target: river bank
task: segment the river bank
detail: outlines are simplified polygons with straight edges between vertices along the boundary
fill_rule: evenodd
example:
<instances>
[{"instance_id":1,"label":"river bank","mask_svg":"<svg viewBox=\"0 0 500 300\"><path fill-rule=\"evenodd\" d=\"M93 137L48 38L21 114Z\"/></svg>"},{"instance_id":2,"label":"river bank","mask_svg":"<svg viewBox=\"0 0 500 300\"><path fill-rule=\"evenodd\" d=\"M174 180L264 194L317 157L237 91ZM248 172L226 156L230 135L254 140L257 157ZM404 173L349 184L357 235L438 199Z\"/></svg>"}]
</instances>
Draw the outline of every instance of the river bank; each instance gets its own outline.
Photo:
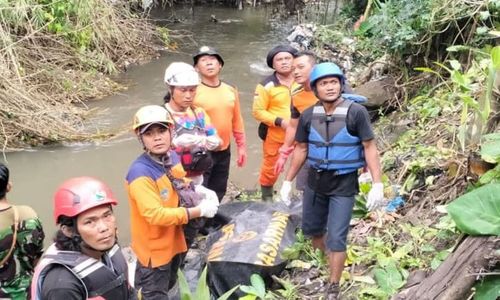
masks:
<instances>
[{"instance_id":1,"label":"river bank","mask_svg":"<svg viewBox=\"0 0 500 300\"><path fill-rule=\"evenodd\" d=\"M468 46L482 51L443 52L443 45L430 38L428 57L422 45L424 59L410 50L417 49L413 39L418 40L411 22L405 22L404 32L390 21L407 19L392 15L381 20L385 12L378 8L369 24L361 25L362 33L350 32L359 12L343 23L348 27L327 26L318 28L313 39L316 51L326 60L353 61L355 66L343 65L358 93L365 94L360 89L365 82L372 83L383 77L394 77L389 83L377 82L377 88L390 86L389 95L373 112L380 120L376 123L379 146L382 152L388 200L396 196L390 192L397 187L406 204L394 213L367 214L361 198L355 209L361 215L353 224L343 291L352 299L387 299L405 287L417 286L458 248L460 233L444 207L467 190L478 186L479 175L470 172L469 153L480 146L458 133L473 127L469 121L477 114L474 103L479 103L488 87L488 69L484 67L492 61L489 50L472 38ZM12 199L29 202L40 213L48 232L53 232L50 205L52 193L63 179L84 174L96 176L109 183L121 201L117 211L121 241L128 245L128 212L122 179L129 164L141 150L132 133L90 143L70 143L65 147L37 148L31 152L8 153L7 157L13 170L14 189ZM178 29L195 32L197 44L210 44L219 48L227 64L222 74L240 88L249 141L249 164L244 170L231 166L231 178L240 189L253 189L260 159L260 145L256 135L256 124L250 114L254 86L266 72L264 57L271 44L284 41L285 30L272 31L274 27L267 22L270 11L245 10L240 13L216 8L195 8L178 18ZM134 111L143 104L160 103L164 92L162 74L168 63L178 60L190 61L194 45L182 47L180 52L161 57L147 65L131 68L119 78L130 85L127 90L100 101L84 103L93 109L107 109L106 113L85 119L79 125L92 120L100 132L107 128L127 128ZM307 240L299 240L289 271L282 276L292 284L286 286L277 280L271 291L283 290L292 295L289 299L320 297L322 285L326 278L325 258L312 251ZM392 39L388 40L375 24L391 26ZM402 1L411 8L405 10L428 16L429 11L414 8L412 1ZM243 20L229 24L209 21L212 14L220 20ZM447 68L427 62L449 54L449 59L439 62ZM498 119L498 109L492 108L490 120ZM492 121L492 132L498 132L498 121ZM480 10L470 17L480 22ZM168 19L175 14L169 11L160 17ZM378 111L394 112L386 116L379 116ZM242 199L256 198L252 195L238 197ZM499 13L492 10L489 14L494 17ZM370 186L364 186L362 197ZM369 85L364 91L374 91ZM377 56L385 52L392 55ZM491 176L497 179L500 172ZM497 86L494 97L498 97Z\"/></svg>"},{"instance_id":2,"label":"river bank","mask_svg":"<svg viewBox=\"0 0 500 300\"><path fill-rule=\"evenodd\" d=\"M84 123L89 114L85 101L89 99L100 98L120 90L122 86L110 78L126 65L148 59L156 55L156 44L168 41L168 35L162 36L149 21L134 14L126 2L110 1L49 1L45 3L31 1L12 1L1 4L0 50L0 73L2 77L2 86L0 90L0 120L2 127L0 142L3 151L30 146L34 146L63 141L79 141L108 137L110 133L100 132L84 127Z\"/></svg>"}]
</instances>

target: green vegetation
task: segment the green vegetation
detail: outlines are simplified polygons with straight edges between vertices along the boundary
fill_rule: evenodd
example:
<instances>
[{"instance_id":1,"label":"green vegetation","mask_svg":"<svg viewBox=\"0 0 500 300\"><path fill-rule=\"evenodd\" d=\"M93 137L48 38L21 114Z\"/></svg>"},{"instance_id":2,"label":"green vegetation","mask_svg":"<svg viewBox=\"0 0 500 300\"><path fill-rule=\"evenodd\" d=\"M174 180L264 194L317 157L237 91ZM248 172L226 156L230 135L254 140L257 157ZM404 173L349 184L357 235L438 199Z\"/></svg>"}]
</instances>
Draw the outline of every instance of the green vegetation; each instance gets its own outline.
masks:
<instances>
[{"instance_id":1,"label":"green vegetation","mask_svg":"<svg viewBox=\"0 0 500 300\"><path fill-rule=\"evenodd\" d=\"M354 216L358 219L351 232L352 241L348 249L349 272L342 277L348 282L343 285L345 295L358 299L388 299L400 290L414 271L421 270L436 270L452 250L461 234L499 235L498 183L500 179L500 136L498 132L498 77L500 73L500 47L494 43L500 34L500 1L402 0L373 0L371 7L365 10L355 6L355 1L348 1L334 22L320 26L316 32L316 44L319 49L334 49L333 54L318 50L323 57L341 60L349 55L357 65L346 72L351 76L358 69L371 68L376 61L387 67L385 73L394 78L398 96L387 104L394 112L380 117L375 126L385 174L386 196L390 186L398 186L398 194L404 197L406 204L396 215L384 212L369 214L364 208L364 198L370 187L366 182L360 185L361 192L355 201ZM475 286L476 299L494 299L500 294L498 276L487 276ZM306 247L298 233L298 243L288 250L295 259L303 259L306 265L315 260L308 254L315 251ZM479 152L486 168L483 173L473 173L469 159ZM354 29L353 24L363 13L367 18ZM359 73L358 84L370 79Z\"/></svg>"},{"instance_id":2,"label":"green vegetation","mask_svg":"<svg viewBox=\"0 0 500 300\"><path fill-rule=\"evenodd\" d=\"M63 140L78 140L102 135L102 132L86 132L84 124L87 110L73 103L81 104L84 99L101 97L120 87L109 79L105 75L115 73L120 66L149 56L153 51L152 43L158 34L153 25L133 14L125 1L73 0L0 0L0 74L2 78L2 85L0 89L0 119L2 130L0 141L4 148L44 143Z\"/></svg>"},{"instance_id":3,"label":"green vegetation","mask_svg":"<svg viewBox=\"0 0 500 300\"><path fill-rule=\"evenodd\" d=\"M181 300L211 300L210 292L208 287L207 280L207 267L205 267L201 274L194 294L191 293L189 286L185 277L180 268L178 271L179 287ZM237 290L239 286L235 286L230 290L225 293L216 300L224 300L229 299L230 296Z\"/></svg>"}]
</instances>

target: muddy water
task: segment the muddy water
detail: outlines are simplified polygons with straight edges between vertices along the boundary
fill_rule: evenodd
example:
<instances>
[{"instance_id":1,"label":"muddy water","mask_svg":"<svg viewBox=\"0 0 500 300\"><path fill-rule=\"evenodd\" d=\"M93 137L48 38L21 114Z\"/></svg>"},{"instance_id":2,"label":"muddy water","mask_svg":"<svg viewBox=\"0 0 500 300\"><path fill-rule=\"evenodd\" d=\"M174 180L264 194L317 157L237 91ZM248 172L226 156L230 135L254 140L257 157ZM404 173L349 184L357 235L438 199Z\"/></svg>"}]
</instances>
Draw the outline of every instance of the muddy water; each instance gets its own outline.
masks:
<instances>
[{"instance_id":1,"label":"muddy water","mask_svg":"<svg viewBox=\"0 0 500 300\"><path fill-rule=\"evenodd\" d=\"M265 55L273 45L283 40L285 26L268 23L269 9L247 9L240 11L226 8L206 7L195 7L195 9L183 8L167 11L157 11L153 14L155 18L170 19L174 17L182 21L169 26L174 29L185 29L194 33L193 38L197 44L186 46L181 49L182 53L168 54L147 64L130 68L126 73L120 75L120 79L129 83L129 89L121 93L90 104L91 106L107 110L95 118L92 125L102 129L119 128L131 125L132 116L137 109L146 104L160 104L165 91L163 81L163 73L166 66L173 61L182 61L191 62L191 55L201 45L207 44L218 48L225 61L222 77L228 82L238 86L248 139L249 158L245 168L236 168L234 158L231 167L230 180L240 187L251 189L257 187L258 170L261 157L261 145L256 132L257 124L251 115L252 96L255 86L269 71L265 63ZM52 213L52 196L57 186L64 180L73 176L91 175L101 179L108 183L120 201L117 212L121 243L128 243L129 239L128 231L129 225L128 205L124 185L124 177L130 164L141 151L139 144L130 132L108 141L95 144L70 145L4 154L12 173L13 190L8 196L13 203L30 205L41 215L48 238L52 237L55 229ZM210 22L210 15L215 15L219 22Z\"/></svg>"}]
</instances>

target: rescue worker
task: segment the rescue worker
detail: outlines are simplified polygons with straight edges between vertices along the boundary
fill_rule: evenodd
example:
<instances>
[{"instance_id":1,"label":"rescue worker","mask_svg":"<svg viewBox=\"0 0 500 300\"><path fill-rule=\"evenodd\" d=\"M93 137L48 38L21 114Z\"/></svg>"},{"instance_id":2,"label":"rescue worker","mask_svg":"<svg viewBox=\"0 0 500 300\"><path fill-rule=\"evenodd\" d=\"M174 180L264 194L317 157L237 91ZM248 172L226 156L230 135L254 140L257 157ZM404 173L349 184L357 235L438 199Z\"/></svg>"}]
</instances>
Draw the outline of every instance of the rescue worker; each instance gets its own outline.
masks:
<instances>
[{"instance_id":1,"label":"rescue worker","mask_svg":"<svg viewBox=\"0 0 500 300\"><path fill-rule=\"evenodd\" d=\"M13 205L8 202L6 195L11 191L12 185L9 180L9 170L4 164L0 163L0 245L2 245L0 249L0 299L11 299L16 300L27 299L29 294L29 289L36 263L43 253L43 246L44 234L42 225L34 210L31 207L22 205Z\"/></svg>"},{"instance_id":2,"label":"rescue worker","mask_svg":"<svg viewBox=\"0 0 500 300\"><path fill-rule=\"evenodd\" d=\"M204 45L193 57L193 60L195 68L201 76L201 83L197 89L194 105L203 108L209 116L222 142L219 148L210 152L213 162L213 167L204 173L204 185L208 188L215 191L220 202L226 193L231 159L230 145L231 133L237 145L237 167L243 167L247 159L244 125L240 109L240 103L238 90L234 87L224 82L220 78L220 73L223 66L224 62L220 54L213 48Z\"/></svg>"},{"instance_id":3,"label":"rescue worker","mask_svg":"<svg viewBox=\"0 0 500 300\"><path fill-rule=\"evenodd\" d=\"M359 192L358 179L358 170L366 165L371 173L373 183L367 199L367 209L372 210L378 206L384 198L379 155L367 110L361 105L352 101L343 99L341 95L345 84L345 78L339 67L332 63L321 63L314 67L310 76L310 85L319 102L301 113L295 139L297 143L293 153L291 165L286 176L286 181L291 182L306 159L310 167L307 184L303 198L303 206L302 229L305 235L312 237L312 246L328 252L328 257L330 274L329 283L326 293L326 299L338 299L340 292L339 283L346 258L346 243L355 195ZM281 191L281 197L288 198L286 191Z\"/></svg>"},{"instance_id":4,"label":"rescue worker","mask_svg":"<svg viewBox=\"0 0 500 300\"><path fill-rule=\"evenodd\" d=\"M279 150L279 157L275 165L275 175L283 172L288 156L293 152L295 135L300 115L307 108L315 104L318 100L311 89L309 83L309 77L313 67L316 63L316 56L311 52L304 51L296 54L293 61L293 68L294 84L292 88L291 99L291 118L286 130L284 143ZM302 192L305 188L308 170L307 164L304 164L297 176L296 183L296 188ZM287 188L291 189L291 183Z\"/></svg>"},{"instance_id":5,"label":"rescue worker","mask_svg":"<svg viewBox=\"0 0 500 300\"><path fill-rule=\"evenodd\" d=\"M273 197L273 187L278 177L274 170L274 166L279 156L279 149L283 144L285 136L285 130L288 124L290 117L290 88L292 87L293 79L292 67L293 57L297 51L293 47L286 45L278 45L271 49L267 56L267 65L275 70L273 74L269 76L257 85L255 92L252 112L255 119L260 122L259 129L259 136L263 141L263 158L260 171L259 182L261 186L262 200L267 201L271 201Z\"/></svg>"},{"instance_id":6,"label":"rescue worker","mask_svg":"<svg viewBox=\"0 0 500 300\"><path fill-rule=\"evenodd\" d=\"M199 76L193 66L183 62L173 62L166 68L164 80L167 85L169 90L165 98L165 107L170 115L175 124L172 138L172 144L175 150L179 154L183 166L188 176L197 184L203 183L203 173L211 169L213 165L213 161L209 152L220 148L221 141L217 134L217 131L210 121L208 114L201 108L194 108L193 103L195 98L197 87L200 82Z\"/></svg>"},{"instance_id":7,"label":"rescue worker","mask_svg":"<svg viewBox=\"0 0 500 300\"><path fill-rule=\"evenodd\" d=\"M181 165L175 161L175 153L171 151L171 138L174 122L170 117L165 108L158 105L149 105L140 108L136 113L133 122L133 129L144 149L144 153L139 156L130 166L126 179L126 187L129 199L131 220L131 246L137 257L137 264L135 272L135 287L140 290L144 300L168 299L168 290L177 282L177 272L187 249L183 226L191 220L201 217L211 218L216 214L219 204L216 194L200 185L195 188L197 193L193 193L193 186L184 180L185 173ZM192 198L197 195L202 195L202 199Z\"/></svg>"},{"instance_id":8,"label":"rescue worker","mask_svg":"<svg viewBox=\"0 0 500 300\"><path fill-rule=\"evenodd\" d=\"M67 180L58 187L54 196L54 220L59 227L52 245L46 251L36 269L32 284L32 295L34 300L62 300L107 299L111 300L128 299L136 299L135 292L128 282L128 265L117 242L117 227L112 205L116 205L117 201L109 187L101 181L91 177L76 177Z\"/></svg>"}]
</instances>

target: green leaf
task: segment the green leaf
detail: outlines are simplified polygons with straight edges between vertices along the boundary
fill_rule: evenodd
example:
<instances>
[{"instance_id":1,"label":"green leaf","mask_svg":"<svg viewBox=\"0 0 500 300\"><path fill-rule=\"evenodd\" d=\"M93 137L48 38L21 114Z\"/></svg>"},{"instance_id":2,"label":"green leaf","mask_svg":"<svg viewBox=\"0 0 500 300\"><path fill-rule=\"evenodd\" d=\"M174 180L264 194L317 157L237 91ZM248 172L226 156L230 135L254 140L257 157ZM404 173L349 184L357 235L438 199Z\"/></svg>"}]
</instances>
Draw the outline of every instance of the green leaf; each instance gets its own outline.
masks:
<instances>
[{"instance_id":1,"label":"green leaf","mask_svg":"<svg viewBox=\"0 0 500 300\"><path fill-rule=\"evenodd\" d=\"M500 68L500 46L495 46L491 51L491 57L493 65L496 70L499 70Z\"/></svg>"},{"instance_id":2,"label":"green leaf","mask_svg":"<svg viewBox=\"0 0 500 300\"><path fill-rule=\"evenodd\" d=\"M185 277L181 269L178 269L177 275L178 275L179 288L180 292L181 300L189 300L196 299L192 297L189 286Z\"/></svg>"},{"instance_id":3,"label":"green leaf","mask_svg":"<svg viewBox=\"0 0 500 300\"><path fill-rule=\"evenodd\" d=\"M242 297L241 297L237 300L254 300L258 297L257 296L252 294L247 294L249 295L246 295ZM240 288L241 290L241 285Z\"/></svg>"},{"instance_id":4,"label":"green leaf","mask_svg":"<svg viewBox=\"0 0 500 300\"><path fill-rule=\"evenodd\" d=\"M476 33L480 35L485 35L483 34L489 33L487 32L491 29L489 27L485 26L481 26L477 28Z\"/></svg>"},{"instance_id":5,"label":"green leaf","mask_svg":"<svg viewBox=\"0 0 500 300\"><path fill-rule=\"evenodd\" d=\"M369 284L375 284L375 282L373 278L369 276L363 276L353 275L352 277L352 281L357 282L361 282Z\"/></svg>"},{"instance_id":6,"label":"green leaf","mask_svg":"<svg viewBox=\"0 0 500 300\"><path fill-rule=\"evenodd\" d=\"M389 294L393 294L396 291L402 286L404 285L404 281L403 277L396 266L394 262L390 262L384 269L378 268L374 268L374 273L375 279L377 283L383 291Z\"/></svg>"},{"instance_id":7,"label":"green leaf","mask_svg":"<svg viewBox=\"0 0 500 300\"><path fill-rule=\"evenodd\" d=\"M229 299L229 298L239 287L239 285L238 285L234 287L233 288L222 295L216 300L225 300Z\"/></svg>"},{"instance_id":8,"label":"green leaf","mask_svg":"<svg viewBox=\"0 0 500 300\"><path fill-rule=\"evenodd\" d=\"M254 295L257 296L258 294L257 290L252 286L242 285L241 287L240 285L240 290L245 293L250 295Z\"/></svg>"},{"instance_id":9,"label":"green leaf","mask_svg":"<svg viewBox=\"0 0 500 300\"><path fill-rule=\"evenodd\" d=\"M486 10L487 11L483 11L479 12L480 16L480 19L484 21L488 19L490 16L490 12Z\"/></svg>"},{"instance_id":10,"label":"green leaf","mask_svg":"<svg viewBox=\"0 0 500 300\"><path fill-rule=\"evenodd\" d=\"M495 182L495 180L500 180L500 164L493 169L489 170L485 173L479 178L479 183L483 185Z\"/></svg>"},{"instance_id":11,"label":"green leaf","mask_svg":"<svg viewBox=\"0 0 500 300\"><path fill-rule=\"evenodd\" d=\"M193 299L205 300L209 300L210 298L210 294L208 286L206 281L207 273L207 267L205 267L198 281L198 284L194 296L193 294Z\"/></svg>"},{"instance_id":12,"label":"green leaf","mask_svg":"<svg viewBox=\"0 0 500 300\"><path fill-rule=\"evenodd\" d=\"M250 279L252 286L256 289L257 293L258 296L262 299L264 299L266 292L265 283L263 279L260 275L256 274L252 274L251 278Z\"/></svg>"},{"instance_id":13,"label":"green leaf","mask_svg":"<svg viewBox=\"0 0 500 300\"><path fill-rule=\"evenodd\" d=\"M500 296L500 276L487 276L483 281L477 284L476 285L476 292L474 296L474 300L495 300L499 298Z\"/></svg>"},{"instance_id":14,"label":"green leaf","mask_svg":"<svg viewBox=\"0 0 500 300\"><path fill-rule=\"evenodd\" d=\"M458 229L465 233L472 235L500 235L500 201L498 201L498 195L500 195L500 184L493 183L491 184L485 185L473 191L463 195L455 200L447 206L447 210L455 222Z\"/></svg>"},{"instance_id":15,"label":"green leaf","mask_svg":"<svg viewBox=\"0 0 500 300\"><path fill-rule=\"evenodd\" d=\"M449 62L451 66L454 70L459 70L461 69L461 65L460 62L459 62L456 60L450 60Z\"/></svg>"},{"instance_id":16,"label":"green leaf","mask_svg":"<svg viewBox=\"0 0 500 300\"><path fill-rule=\"evenodd\" d=\"M470 47L462 45L453 45L455 46L451 46L446 49L449 52L456 52L468 50L470 49Z\"/></svg>"},{"instance_id":17,"label":"green leaf","mask_svg":"<svg viewBox=\"0 0 500 300\"><path fill-rule=\"evenodd\" d=\"M493 133L495 134L491 134L484 136L483 137L483 141L481 145L481 151L480 149L481 158L485 161L489 162L490 163L495 163L500 162L500 133Z\"/></svg>"}]
</instances>

